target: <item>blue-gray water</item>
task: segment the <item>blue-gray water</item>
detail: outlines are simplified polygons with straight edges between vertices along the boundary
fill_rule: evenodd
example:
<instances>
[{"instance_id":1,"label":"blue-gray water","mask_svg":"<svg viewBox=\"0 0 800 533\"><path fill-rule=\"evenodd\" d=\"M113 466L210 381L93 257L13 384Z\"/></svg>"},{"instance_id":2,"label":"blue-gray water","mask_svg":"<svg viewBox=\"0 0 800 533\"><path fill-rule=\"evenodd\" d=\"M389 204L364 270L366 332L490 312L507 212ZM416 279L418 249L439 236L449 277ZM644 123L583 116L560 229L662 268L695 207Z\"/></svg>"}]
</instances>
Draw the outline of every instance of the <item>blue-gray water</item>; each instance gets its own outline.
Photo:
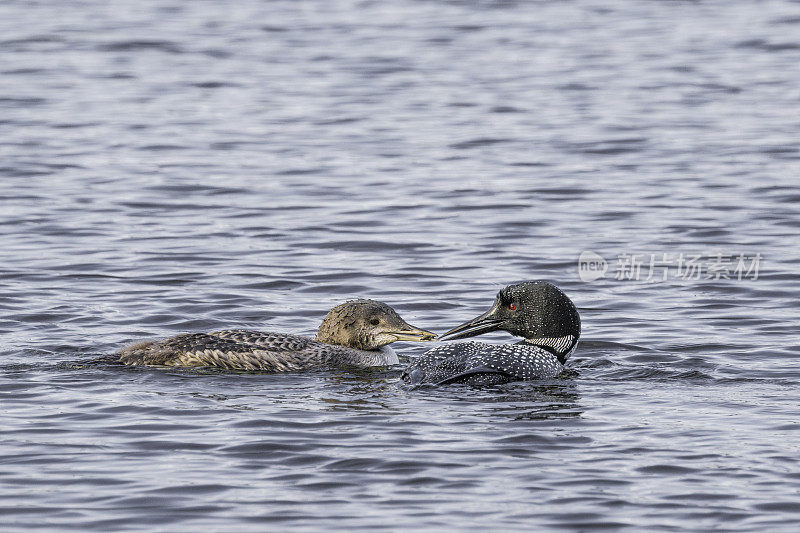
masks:
<instances>
[{"instance_id":1,"label":"blue-gray water","mask_svg":"<svg viewBox=\"0 0 800 533\"><path fill-rule=\"evenodd\" d=\"M797 333L800 200L800 6L796 2L396 1L11 1L0 2L0 517L4 530L207 530L212 531L461 530L797 531L800 515L800 369ZM573 297L584 320L583 340L561 379L484 389L461 387L407 390L397 381L400 367L356 372L339 370L277 375L135 368L82 364L139 339L230 327L313 333L327 309L348 298L370 297L391 303L410 323L440 332L485 310L499 287L519 279L551 279ZM683 279L673 267L649 277L649 256L762 254L757 278ZM606 277L590 282L579 279L577 257L583 251L594 251L609 261ZM626 279L622 253L643 257L640 281ZM396 344L404 360L422 353L426 345Z\"/></svg>"}]
</instances>

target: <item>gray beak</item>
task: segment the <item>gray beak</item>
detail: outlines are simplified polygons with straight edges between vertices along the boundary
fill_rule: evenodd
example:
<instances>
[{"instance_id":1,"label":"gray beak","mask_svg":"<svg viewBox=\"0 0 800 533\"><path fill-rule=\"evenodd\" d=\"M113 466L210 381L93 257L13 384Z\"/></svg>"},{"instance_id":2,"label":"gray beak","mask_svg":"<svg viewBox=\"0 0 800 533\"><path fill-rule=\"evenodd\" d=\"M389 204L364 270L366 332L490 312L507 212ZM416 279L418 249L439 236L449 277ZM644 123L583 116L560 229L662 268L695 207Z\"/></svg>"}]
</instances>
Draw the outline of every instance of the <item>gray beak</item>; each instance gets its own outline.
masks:
<instances>
[{"instance_id":1,"label":"gray beak","mask_svg":"<svg viewBox=\"0 0 800 533\"><path fill-rule=\"evenodd\" d=\"M439 337L438 340L452 340L470 337L493 331L500 329L504 320L498 316L499 307L496 303L490 310L483 314L450 330Z\"/></svg>"}]
</instances>

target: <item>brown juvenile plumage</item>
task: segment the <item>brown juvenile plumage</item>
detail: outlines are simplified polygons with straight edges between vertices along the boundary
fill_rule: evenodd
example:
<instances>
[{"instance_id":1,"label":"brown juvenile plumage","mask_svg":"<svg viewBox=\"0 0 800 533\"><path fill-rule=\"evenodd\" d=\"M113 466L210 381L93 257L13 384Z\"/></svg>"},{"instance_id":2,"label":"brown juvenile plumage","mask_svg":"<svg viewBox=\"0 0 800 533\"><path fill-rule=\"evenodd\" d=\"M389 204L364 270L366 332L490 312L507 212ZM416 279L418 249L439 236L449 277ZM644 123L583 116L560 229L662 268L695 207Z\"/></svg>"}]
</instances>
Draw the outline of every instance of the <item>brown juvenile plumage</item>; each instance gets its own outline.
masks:
<instances>
[{"instance_id":1,"label":"brown juvenile plumage","mask_svg":"<svg viewBox=\"0 0 800 533\"><path fill-rule=\"evenodd\" d=\"M397 340L431 340L435 335L407 324L392 308L383 303L371 300L353 300L337 306L330 311L321 324L315 339L298 335L247 330L225 330L207 333L188 333L162 340L140 342L118 351L121 363L129 365L198 367L202 366L232 369L283 372L323 366L379 366L397 363L397 358L391 350L383 347Z\"/></svg>"}]
</instances>

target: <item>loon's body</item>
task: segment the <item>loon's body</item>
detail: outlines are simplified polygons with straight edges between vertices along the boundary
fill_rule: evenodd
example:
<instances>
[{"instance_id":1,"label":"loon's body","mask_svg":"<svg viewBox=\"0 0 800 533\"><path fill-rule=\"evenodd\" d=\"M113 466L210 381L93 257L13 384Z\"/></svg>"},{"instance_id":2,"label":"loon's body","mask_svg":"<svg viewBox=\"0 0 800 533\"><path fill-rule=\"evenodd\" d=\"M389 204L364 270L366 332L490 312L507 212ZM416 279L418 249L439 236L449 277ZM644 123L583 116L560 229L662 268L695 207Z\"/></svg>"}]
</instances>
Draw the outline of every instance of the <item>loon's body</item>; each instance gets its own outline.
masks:
<instances>
[{"instance_id":1,"label":"loon's body","mask_svg":"<svg viewBox=\"0 0 800 533\"><path fill-rule=\"evenodd\" d=\"M185 334L159 341L136 344L120 352L122 362L129 365L196 367L201 366L245 370L258 370L274 372L285 372L325 366L385 366L399 363L397 356L388 345L375 350L363 350L319 342L310 337L291 334L245 330L224 330L215 332Z\"/></svg>"},{"instance_id":2,"label":"loon's body","mask_svg":"<svg viewBox=\"0 0 800 533\"><path fill-rule=\"evenodd\" d=\"M399 362L395 353L387 344L399 340L421 341L433 339L433 333L408 325L389 305L371 300L355 300L340 305L332 309L324 319L315 338L291 334L242 330L226 330L208 333L189 333L158 341L148 341L132 345L119 352L120 362L127 365L198 367L217 367L229 369L282 372L322 367L356 366L363 367L392 365Z\"/></svg>"},{"instance_id":3,"label":"loon's body","mask_svg":"<svg viewBox=\"0 0 800 533\"><path fill-rule=\"evenodd\" d=\"M449 331L440 337L441 340L459 339L502 329L526 339L522 342L501 345L473 342L446 344L427 351L403 372L402 379L413 385L459 383L475 385L494 385L514 381L552 378L561 373L567 360L576 347L580 334L580 318L574 305L566 295L552 284L536 281L512 285L499 292L492 307L488 312Z\"/></svg>"}]
</instances>

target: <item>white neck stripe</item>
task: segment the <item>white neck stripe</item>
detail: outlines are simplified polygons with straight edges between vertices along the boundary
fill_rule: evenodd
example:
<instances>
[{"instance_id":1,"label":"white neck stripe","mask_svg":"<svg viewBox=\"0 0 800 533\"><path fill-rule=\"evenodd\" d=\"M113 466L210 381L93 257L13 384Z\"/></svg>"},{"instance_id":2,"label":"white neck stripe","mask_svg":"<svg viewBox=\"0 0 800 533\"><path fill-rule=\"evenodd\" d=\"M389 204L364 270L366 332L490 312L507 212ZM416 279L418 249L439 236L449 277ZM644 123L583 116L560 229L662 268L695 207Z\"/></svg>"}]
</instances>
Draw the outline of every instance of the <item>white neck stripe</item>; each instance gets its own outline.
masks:
<instances>
[{"instance_id":1,"label":"white neck stripe","mask_svg":"<svg viewBox=\"0 0 800 533\"><path fill-rule=\"evenodd\" d=\"M570 335L560 337L539 337L530 339L526 339L526 342L536 345L549 347L554 349L559 353L565 352L571 347L574 342L574 336Z\"/></svg>"}]
</instances>

